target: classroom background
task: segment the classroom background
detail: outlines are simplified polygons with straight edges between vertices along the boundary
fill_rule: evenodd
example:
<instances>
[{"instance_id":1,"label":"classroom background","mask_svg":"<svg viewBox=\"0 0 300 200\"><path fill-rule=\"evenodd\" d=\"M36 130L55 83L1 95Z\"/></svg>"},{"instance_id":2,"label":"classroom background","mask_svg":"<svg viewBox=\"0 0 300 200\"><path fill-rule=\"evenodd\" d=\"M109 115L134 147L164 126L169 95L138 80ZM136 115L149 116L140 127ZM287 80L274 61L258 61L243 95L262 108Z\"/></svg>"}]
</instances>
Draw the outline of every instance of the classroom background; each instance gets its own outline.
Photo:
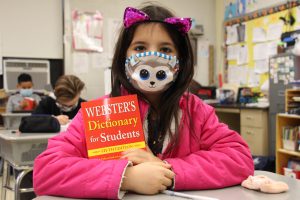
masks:
<instances>
[{"instance_id":1,"label":"classroom background","mask_svg":"<svg viewBox=\"0 0 300 200\"><path fill-rule=\"evenodd\" d=\"M194 80L200 84L195 87L195 94L214 107L220 120L239 133L249 145L257 169L279 173L300 179L300 79L300 1L286 0L162 0L158 2L176 12L177 16L193 18L193 22L190 36L195 58L195 73ZM124 8L128 6L137 6L146 1L140 0L129 0L125 1L115 0L29 0L25 1L17 0L0 0L0 111L2 115L1 123L5 131L5 118L6 114L5 105L10 94L15 93L16 77L23 72L28 73L32 75L36 91L47 94L53 87L59 76L66 74L73 74L77 76L86 84L81 96L85 99L92 100L110 92L110 68L116 36L121 26Z\"/></svg>"}]
</instances>

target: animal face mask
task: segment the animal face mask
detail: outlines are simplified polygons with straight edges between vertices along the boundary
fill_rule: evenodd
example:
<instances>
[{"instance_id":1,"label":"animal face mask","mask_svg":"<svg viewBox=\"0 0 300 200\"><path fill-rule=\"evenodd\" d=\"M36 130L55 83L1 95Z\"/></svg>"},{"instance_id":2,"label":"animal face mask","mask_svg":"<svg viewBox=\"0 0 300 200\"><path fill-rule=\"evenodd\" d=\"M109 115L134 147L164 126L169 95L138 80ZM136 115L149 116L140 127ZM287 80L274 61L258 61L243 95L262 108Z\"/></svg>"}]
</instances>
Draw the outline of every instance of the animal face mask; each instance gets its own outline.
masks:
<instances>
[{"instance_id":1,"label":"animal face mask","mask_svg":"<svg viewBox=\"0 0 300 200\"><path fill-rule=\"evenodd\" d=\"M169 88L172 83L177 78L177 72L179 68L178 63L176 56L172 56L168 55L158 52L143 52L145 53L140 53L133 55L126 59L125 68L126 74L131 83L134 87L142 92L150 92L164 91Z\"/></svg>"}]
</instances>

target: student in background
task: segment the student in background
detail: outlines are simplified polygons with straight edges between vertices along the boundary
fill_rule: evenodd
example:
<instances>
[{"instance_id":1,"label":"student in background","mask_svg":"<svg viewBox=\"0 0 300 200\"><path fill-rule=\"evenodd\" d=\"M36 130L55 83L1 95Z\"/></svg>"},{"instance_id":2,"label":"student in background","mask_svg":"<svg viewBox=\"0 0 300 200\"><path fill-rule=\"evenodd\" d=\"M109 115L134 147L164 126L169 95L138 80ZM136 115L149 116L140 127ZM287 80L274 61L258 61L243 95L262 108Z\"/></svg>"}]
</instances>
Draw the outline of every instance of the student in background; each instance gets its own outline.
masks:
<instances>
[{"instance_id":1,"label":"student in background","mask_svg":"<svg viewBox=\"0 0 300 200\"><path fill-rule=\"evenodd\" d=\"M64 75L59 78L56 83L54 89L54 95L46 96L48 97L43 98L37 107L32 114L46 114L53 115L57 118L61 125L64 125L68 123L71 118L72 120L79 110L81 106L81 102L85 102L85 100L80 97L82 91L85 85L79 78L73 75Z\"/></svg>"},{"instance_id":2,"label":"student in background","mask_svg":"<svg viewBox=\"0 0 300 200\"><path fill-rule=\"evenodd\" d=\"M8 100L6 107L6 112L22 111L26 111L31 112L38 104L41 99L39 95L33 93L33 83L32 79L30 75L26 73L23 73L18 76L18 81L17 88L19 91L15 94L11 95Z\"/></svg>"},{"instance_id":3,"label":"student in background","mask_svg":"<svg viewBox=\"0 0 300 200\"><path fill-rule=\"evenodd\" d=\"M249 148L239 134L231 130L225 125L219 122L213 108L194 95L186 92L194 74L193 56L188 34L191 24L191 19L175 17L171 12L164 8L156 5L150 4L139 10L132 8L126 8L124 16L124 25L116 45L112 66L112 88L111 97L133 94L138 94L140 112L148 147L147 150L139 149L130 149L124 152L121 159L115 160L88 159L87 154L82 113L78 113L69 126L67 131L49 140L47 150L37 157L34 164L34 190L39 195L51 195L78 198L121 198L125 191L130 191L142 194L155 194L168 188L176 190L194 190L220 188L239 184L254 172L253 162Z\"/></svg>"}]
</instances>

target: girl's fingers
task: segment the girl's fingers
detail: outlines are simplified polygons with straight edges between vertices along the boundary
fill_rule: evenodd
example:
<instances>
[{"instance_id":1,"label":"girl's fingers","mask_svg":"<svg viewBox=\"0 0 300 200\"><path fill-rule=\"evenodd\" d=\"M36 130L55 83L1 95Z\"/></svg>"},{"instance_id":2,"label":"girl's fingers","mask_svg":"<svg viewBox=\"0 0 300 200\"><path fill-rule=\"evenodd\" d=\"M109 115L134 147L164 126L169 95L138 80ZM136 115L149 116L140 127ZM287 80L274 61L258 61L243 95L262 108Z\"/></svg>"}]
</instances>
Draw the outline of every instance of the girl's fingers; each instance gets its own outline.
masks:
<instances>
[{"instance_id":1,"label":"girl's fingers","mask_svg":"<svg viewBox=\"0 0 300 200\"><path fill-rule=\"evenodd\" d=\"M163 180L162 184L167 187L172 185L172 179L168 178L164 177L166 178L163 178Z\"/></svg>"},{"instance_id":2,"label":"girl's fingers","mask_svg":"<svg viewBox=\"0 0 300 200\"><path fill-rule=\"evenodd\" d=\"M129 148L131 149L127 149L127 150L122 152L123 156L125 154L131 153L129 152L134 152L138 150L139 150L141 149L133 148Z\"/></svg>"},{"instance_id":3,"label":"girl's fingers","mask_svg":"<svg viewBox=\"0 0 300 200\"><path fill-rule=\"evenodd\" d=\"M164 185L161 185L160 187L160 191L163 191L167 189L168 188Z\"/></svg>"},{"instance_id":4,"label":"girl's fingers","mask_svg":"<svg viewBox=\"0 0 300 200\"><path fill-rule=\"evenodd\" d=\"M132 156L124 155L126 156L122 156L121 159L126 159L132 162L133 162L134 165L139 164L144 162L144 159L141 158L136 156Z\"/></svg>"},{"instance_id":5,"label":"girl's fingers","mask_svg":"<svg viewBox=\"0 0 300 200\"><path fill-rule=\"evenodd\" d=\"M162 162L150 162L151 165L155 165L160 166L166 169L167 170L172 172L173 171L169 170L172 166L170 164Z\"/></svg>"},{"instance_id":6,"label":"girl's fingers","mask_svg":"<svg viewBox=\"0 0 300 200\"><path fill-rule=\"evenodd\" d=\"M167 172L166 170L165 176L170 179L173 179L175 177L175 173L173 171L169 170Z\"/></svg>"}]
</instances>

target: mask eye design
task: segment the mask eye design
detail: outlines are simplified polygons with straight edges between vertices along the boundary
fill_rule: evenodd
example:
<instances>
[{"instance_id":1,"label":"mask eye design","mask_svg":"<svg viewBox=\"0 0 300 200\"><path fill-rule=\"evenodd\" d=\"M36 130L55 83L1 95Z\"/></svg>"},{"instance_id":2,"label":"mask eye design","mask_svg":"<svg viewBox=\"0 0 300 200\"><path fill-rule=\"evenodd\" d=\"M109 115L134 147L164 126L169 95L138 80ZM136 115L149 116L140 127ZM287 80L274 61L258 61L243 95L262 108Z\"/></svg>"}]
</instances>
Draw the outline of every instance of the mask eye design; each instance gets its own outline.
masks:
<instances>
[{"instance_id":1,"label":"mask eye design","mask_svg":"<svg viewBox=\"0 0 300 200\"><path fill-rule=\"evenodd\" d=\"M142 80L146 80L149 79L150 75L149 71L145 69L142 69L140 72L140 77Z\"/></svg>"},{"instance_id":2,"label":"mask eye design","mask_svg":"<svg viewBox=\"0 0 300 200\"><path fill-rule=\"evenodd\" d=\"M166 79L167 76L165 71L161 70L159 70L156 74L156 78L161 81L165 79Z\"/></svg>"}]
</instances>

